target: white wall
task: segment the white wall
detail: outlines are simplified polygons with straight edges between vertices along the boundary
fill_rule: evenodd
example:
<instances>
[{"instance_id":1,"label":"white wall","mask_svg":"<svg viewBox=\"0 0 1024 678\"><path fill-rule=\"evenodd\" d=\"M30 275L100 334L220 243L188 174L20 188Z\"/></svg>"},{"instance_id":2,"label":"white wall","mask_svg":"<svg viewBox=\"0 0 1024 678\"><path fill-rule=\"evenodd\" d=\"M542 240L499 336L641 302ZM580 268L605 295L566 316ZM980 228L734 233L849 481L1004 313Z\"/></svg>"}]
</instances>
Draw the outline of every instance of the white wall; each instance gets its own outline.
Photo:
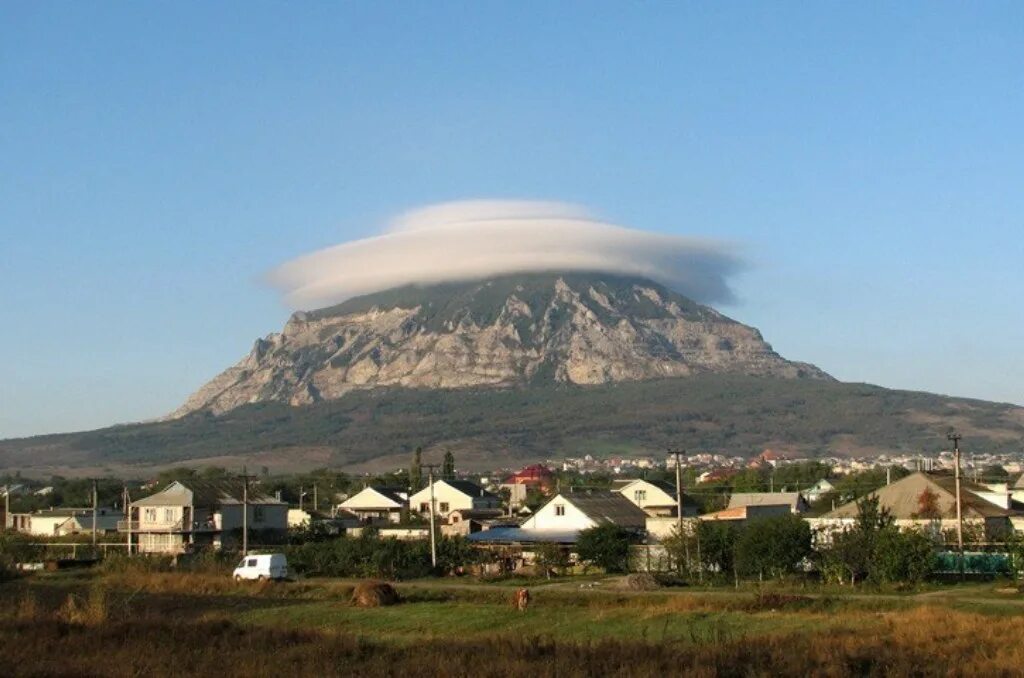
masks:
<instances>
[{"instance_id":1,"label":"white wall","mask_svg":"<svg viewBox=\"0 0 1024 678\"><path fill-rule=\"evenodd\" d=\"M577 531L593 527L597 524L568 501L561 495L557 495L520 526L524 529ZM558 506L564 507L564 515L558 515Z\"/></svg>"},{"instance_id":2,"label":"white wall","mask_svg":"<svg viewBox=\"0 0 1024 678\"><path fill-rule=\"evenodd\" d=\"M434 486L435 515L446 517L451 511L469 509L496 508L500 506L500 502L492 497L470 496L448 485L443 481L435 481ZM430 487L421 490L410 497L409 504L412 511L423 513L429 512L430 496Z\"/></svg>"}]
</instances>

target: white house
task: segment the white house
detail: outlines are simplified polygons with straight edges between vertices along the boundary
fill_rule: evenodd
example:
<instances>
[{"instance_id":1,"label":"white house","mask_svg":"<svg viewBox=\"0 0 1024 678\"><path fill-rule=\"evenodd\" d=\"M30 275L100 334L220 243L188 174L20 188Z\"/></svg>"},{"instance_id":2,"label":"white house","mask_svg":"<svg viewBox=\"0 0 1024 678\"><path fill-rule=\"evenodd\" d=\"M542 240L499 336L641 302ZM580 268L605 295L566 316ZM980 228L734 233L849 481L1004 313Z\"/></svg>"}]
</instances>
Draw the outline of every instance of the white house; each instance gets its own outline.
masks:
<instances>
[{"instance_id":1,"label":"white house","mask_svg":"<svg viewBox=\"0 0 1024 678\"><path fill-rule=\"evenodd\" d=\"M372 487L368 486L339 504L339 508L354 514L362 523L401 523L402 512L407 508L408 494L404 489L385 487Z\"/></svg>"},{"instance_id":2,"label":"white house","mask_svg":"<svg viewBox=\"0 0 1024 678\"><path fill-rule=\"evenodd\" d=\"M813 503L822 497L835 489L834 485L826 479L820 479L817 483L807 490L803 491L803 495L809 503Z\"/></svg>"},{"instance_id":3,"label":"white house","mask_svg":"<svg viewBox=\"0 0 1024 678\"><path fill-rule=\"evenodd\" d=\"M643 529L648 515L632 502L617 492L594 492L562 493L557 495L521 524L521 530L534 530L558 532L577 532L603 524L614 524L627 529Z\"/></svg>"},{"instance_id":4,"label":"white house","mask_svg":"<svg viewBox=\"0 0 1024 678\"><path fill-rule=\"evenodd\" d=\"M455 510L482 509L493 509L501 507L501 501L498 496L469 481L461 480L438 480L434 482L434 490L435 514L447 518L448 514ZM431 489L429 486L412 495L409 499L410 510L423 514L430 514Z\"/></svg>"},{"instance_id":5,"label":"white house","mask_svg":"<svg viewBox=\"0 0 1024 678\"><path fill-rule=\"evenodd\" d=\"M60 535L73 533L73 519L79 517L88 522L90 532L91 526L92 508L51 508L29 513L16 514L12 512L10 523L13 529L33 535L50 537ZM109 521L108 515L114 517L114 529L116 529L116 521L121 512L108 508L99 508L97 512L97 529L102 532ZM62 531L66 523L67 527Z\"/></svg>"},{"instance_id":6,"label":"white house","mask_svg":"<svg viewBox=\"0 0 1024 678\"><path fill-rule=\"evenodd\" d=\"M668 482L657 480L635 479L614 489L618 493L643 510L650 516L658 517L677 516L677 506L676 487ZM698 507L696 503L689 497L684 494L683 498L683 516L696 516Z\"/></svg>"},{"instance_id":7,"label":"white house","mask_svg":"<svg viewBox=\"0 0 1024 678\"><path fill-rule=\"evenodd\" d=\"M246 520L248 528L252 532L270 531L283 532L287 530L288 507L286 503L251 489L245 498L241 480L233 481L189 480L173 482L162 491L130 504L130 520L121 522L119 526L122 531L130 531L139 553L181 553L199 546L211 546L217 548L236 545L240 542L243 523L243 499L247 501Z\"/></svg>"}]
</instances>

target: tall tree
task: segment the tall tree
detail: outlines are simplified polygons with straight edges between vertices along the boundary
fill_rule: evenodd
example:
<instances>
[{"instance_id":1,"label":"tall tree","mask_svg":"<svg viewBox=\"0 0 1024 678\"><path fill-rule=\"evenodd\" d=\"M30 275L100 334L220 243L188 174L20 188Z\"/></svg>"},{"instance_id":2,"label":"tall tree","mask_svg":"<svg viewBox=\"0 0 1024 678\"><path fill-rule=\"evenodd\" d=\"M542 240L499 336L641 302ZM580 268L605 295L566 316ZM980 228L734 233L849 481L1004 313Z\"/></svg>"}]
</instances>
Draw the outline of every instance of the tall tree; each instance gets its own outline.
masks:
<instances>
[{"instance_id":1,"label":"tall tree","mask_svg":"<svg viewBox=\"0 0 1024 678\"><path fill-rule=\"evenodd\" d=\"M413 492L417 491L421 489L422 481L421 464L422 466L422 447L417 447L413 455L412 463L409 469L409 481L410 487Z\"/></svg>"},{"instance_id":2,"label":"tall tree","mask_svg":"<svg viewBox=\"0 0 1024 678\"><path fill-rule=\"evenodd\" d=\"M447 450L444 455L442 469L442 477L447 480L452 480L455 476L455 462L454 457L451 451Z\"/></svg>"}]
</instances>

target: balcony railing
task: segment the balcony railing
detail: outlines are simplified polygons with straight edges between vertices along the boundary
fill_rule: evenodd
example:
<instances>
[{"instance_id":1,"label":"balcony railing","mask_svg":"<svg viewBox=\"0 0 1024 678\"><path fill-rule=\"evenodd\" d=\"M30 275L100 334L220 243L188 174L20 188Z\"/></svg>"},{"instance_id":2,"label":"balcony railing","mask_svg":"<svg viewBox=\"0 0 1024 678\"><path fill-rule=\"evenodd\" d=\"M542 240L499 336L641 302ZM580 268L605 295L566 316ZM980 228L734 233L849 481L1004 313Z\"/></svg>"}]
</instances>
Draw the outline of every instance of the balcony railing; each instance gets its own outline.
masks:
<instances>
[{"instance_id":1,"label":"balcony railing","mask_svg":"<svg viewBox=\"0 0 1024 678\"><path fill-rule=\"evenodd\" d=\"M157 521L122 520L118 522L118 531L123 532L131 531L135 532L181 532L185 531L202 532L212 532L219 531L220 527L214 521L194 521L191 525L187 525L183 520L165 522Z\"/></svg>"}]
</instances>

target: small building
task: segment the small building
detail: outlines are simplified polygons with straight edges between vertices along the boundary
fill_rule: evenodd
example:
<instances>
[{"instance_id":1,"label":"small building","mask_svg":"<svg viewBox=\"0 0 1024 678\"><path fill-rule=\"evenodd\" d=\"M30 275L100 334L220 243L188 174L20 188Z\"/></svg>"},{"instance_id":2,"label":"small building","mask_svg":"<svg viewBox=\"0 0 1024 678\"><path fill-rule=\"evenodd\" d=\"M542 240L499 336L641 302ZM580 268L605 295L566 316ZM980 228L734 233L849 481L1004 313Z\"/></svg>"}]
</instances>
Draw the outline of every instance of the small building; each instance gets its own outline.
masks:
<instances>
[{"instance_id":1,"label":"small building","mask_svg":"<svg viewBox=\"0 0 1024 678\"><path fill-rule=\"evenodd\" d=\"M732 493L727 508L731 509L748 506L763 506L786 505L793 514L804 514L811 508L805 498L798 492L759 492L755 493Z\"/></svg>"},{"instance_id":2,"label":"small building","mask_svg":"<svg viewBox=\"0 0 1024 678\"><path fill-rule=\"evenodd\" d=\"M514 484L535 487L543 491L547 491L555 485L555 475L549 468L542 464L533 464L525 467L510 476L503 484Z\"/></svg>"},{"instance_id":3,"label":"small building","mask_svg":"<svg viewBox=\"0 0 1024 678\"><path fill-rule=\"evenodd\" d=\"M119 526L122 531L130 531L139 553L179 554L201 547L230 548L239 545L244 521L251 532L271 532L285 534L288 524L288 507L286 503L250 488L246 498L241 481L217 480L188 480L173 482L161 491L130 504L130 520L122 521ZM246 507L243 520L243 501Z\"/></svg>"},{"instance_id":4,"label":"small building","mask_svg":"<svg viewBox=\"0 0 1024 678\"><path fill-rule=\"evenodd\" d=\"M677 515L677 508L676 485L660 480L635 479L620 485L613 490L621 495L643 510L648 516L657 517L672 517ZM698 507L695 501L684 493L682 500L683 517L697 515Z\"/></svg>"},{"instance_id":5,"label":"small building","mask_svg":"<svg viewBox=\"0 0 1024 678\"><path fill-rule=\"evenodd\" d=\"M368 486L339 504L338 508L355 515L363 524L377 524L400 523L404 512L407 508L408 492L401 488L377 486Z\"/></svg>"},{"instance_id":6,"label":"small building","mask_svg":"<svg viewBox=\"0 0 1024 678\"><path fill-rule=\"evenodd\" d=\"M435 514L445 518L453 511L471 509L477 510L501 508L501 501L499 497L472 482L464 480L436 480L433 486L434 508ZM431 488L427 487L412 495L409 499L409 506L412 511L425 515L430 515Z\"/></svg>"},{"instance_id":7,"label":"small building","mask_svg":"<svg viewBox=\"0 0 1024 678\"><path fill-rule=\"evenodd\" d=\"M742 524L754 520L789 515L793 512L787 504L752 504L732 507L699 516L699 520L712 522L717 521L726 521L736 524Z\"/></svg>"},{"instance_id":8,"label":"small building","mask_svg":"<svg viewBox=\"0 0 1024 678\"><path fill-rule=\"evenodd\" d=\"M823 496L833 491L835 487L831 482L826 479L821 479L816 484L804 491L802 493L808 503L815 503Z\"/></svg>"},{"instance_id":9,"label":"small building","mask_svg":"<svg viewBox=\"0 0 1024 678\"><path fill-rule=\"evenodd\" d=\"M489 529L493 526L510 527L515 527L519 524L515 519L511 518L501 509L461 509L451 511L447 517L446 523L441 526L441 533L446 536L463 536Z\"/></svg>"},{"instance_id":10,"label":"small building","mask_svg":"<svg viewBox=\"0 0 1024 678\"><path fill-rule=\"evenodd\" d=\"M77 516L89 516L91 532L91 519L93 508L55 508L45 509L29 513L12 513L10 517L10 527L14 530L36 536L52 537L62 534L59 530L61 526ZM113 509L102 508L97 511L99 516L100 512L113 511Z\"/></svg>"}]
</instances>

